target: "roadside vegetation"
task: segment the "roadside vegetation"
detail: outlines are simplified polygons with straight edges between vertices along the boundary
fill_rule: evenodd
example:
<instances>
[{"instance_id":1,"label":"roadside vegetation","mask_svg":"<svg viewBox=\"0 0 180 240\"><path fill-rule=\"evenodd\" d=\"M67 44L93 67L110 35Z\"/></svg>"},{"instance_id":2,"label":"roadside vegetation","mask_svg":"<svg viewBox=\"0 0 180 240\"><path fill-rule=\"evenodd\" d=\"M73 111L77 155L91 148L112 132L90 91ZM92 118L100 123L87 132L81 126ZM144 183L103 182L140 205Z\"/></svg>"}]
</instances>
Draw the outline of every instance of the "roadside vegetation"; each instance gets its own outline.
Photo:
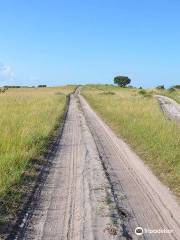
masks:
<instances>
[{"instance_id":1,"label":"roadside vegetation","mask_svg":"<svg viewBox=\"0 0 180 240\"><path fill-rule=\"evenodd\" d=\"M166 89L156 89L153 91L157 94L166 96L173 99L178 103L180 104L180 88L170 87L172 88Z\"/></svg>"},{"instance_id":2,"label":"roadside vegetation","mask_svg":"<svg viewBox=\"0 0 180 240\"><path fill-rule=\"evenodd\" d=\"M180 103L180 89L173 89L172 87L172 89L161 91L156 92L161 95L163 95L170 98L174 99L177 103Z\"/></svg>"},{"instance_id":3,"label":"roadside vegetation","mask_svg":"<svg viewBox=\"0 0 180 240\"><path fill-rule=\"evenodd\" d=\"M21 182L22 176L29 179L28 182L33 176L33 160L40 160L40 156L46 152L49 141L55 130L59 125L62 119L66 107L68 94L74 90L74 86L64 86L66 87L48 88L19 88L9 89L4 93L0 95L0 172L0 222L5 220L1 218L5 210L5 216L8 216L9 211L11 214L16 212L16 207L21 196L24 191L21 186Z\"/></svg>"},{"instance_id":4,"label":"roadside vegetation","mask_svg":"<svg viewBox=\"0 0 180 240\"><path fill-rule=\"evenodd\" d=\"M87 100L96 112L111 126L113 130L129 144L150 167L157 176L180 198L180 153L179 149L180 145L180 124L166 119L160 109L158 102L153 96L154 92L162 90L149 90L130 88L124 88L112 86L98 85L90 85L83 88L82 94ZM161 91L167 91L166 89Z\"/></svg>"}]
</instances>

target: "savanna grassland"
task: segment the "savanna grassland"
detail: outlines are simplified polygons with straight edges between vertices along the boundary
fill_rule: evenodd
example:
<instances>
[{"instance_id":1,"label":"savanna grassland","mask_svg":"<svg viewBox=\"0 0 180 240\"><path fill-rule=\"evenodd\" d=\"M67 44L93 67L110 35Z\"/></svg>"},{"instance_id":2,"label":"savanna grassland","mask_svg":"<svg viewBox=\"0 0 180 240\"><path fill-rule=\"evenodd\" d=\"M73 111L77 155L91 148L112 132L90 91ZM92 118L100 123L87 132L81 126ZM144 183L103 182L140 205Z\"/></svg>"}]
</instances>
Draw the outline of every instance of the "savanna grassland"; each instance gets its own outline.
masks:
<instances>
[{"instance_id":1,"label":"savanna grassland","mask_svg":"<svg viewBox=\"0 0 180 240\"><path fill-rule=\"evenodd\" d=\"M160 90L154 89L153 92L157 94L166 96L173 99L178 103L180 104L180 89L173 88L169 90Z\"/></svg>"},{"instance_id":2,"label":"savanna grassland","mask_svg":"<svg viewBox=\"0 0 180 240\"><path fill-rule=\"evenodd\" d=\"M161 112L158 102L153 96L153 92L151 91L145 93L137 89L123 88L112 86L97 85L93 86L87 86L82 89L82 94L98 114L111 126L113 130L129 144L150 167L157 176L179 197L180 197L180 127L179 123L167 120Z\"/></svg>"},{"instance_id":3,"label":"savanna grassland","mask_svg":"<svg viewBox=\"0 0 180 240\"><path fill-rule=\"evenodd\" d=\"M17 188L22 175L26 172L28 173L27 167L33 159L37 159L40 155L44 153L47 147L48 141L54 130L59 125L64 113L66 107L68 94L74 90L74 86L64 86L66 87L48 88L31 88L9 89L4 93L0 95L0 199L3 199L11 190L15 185L17 190ZM22 194L17 191L18 196L12 195L8 195L14 200Z\"/></svg>"}]
</instances>

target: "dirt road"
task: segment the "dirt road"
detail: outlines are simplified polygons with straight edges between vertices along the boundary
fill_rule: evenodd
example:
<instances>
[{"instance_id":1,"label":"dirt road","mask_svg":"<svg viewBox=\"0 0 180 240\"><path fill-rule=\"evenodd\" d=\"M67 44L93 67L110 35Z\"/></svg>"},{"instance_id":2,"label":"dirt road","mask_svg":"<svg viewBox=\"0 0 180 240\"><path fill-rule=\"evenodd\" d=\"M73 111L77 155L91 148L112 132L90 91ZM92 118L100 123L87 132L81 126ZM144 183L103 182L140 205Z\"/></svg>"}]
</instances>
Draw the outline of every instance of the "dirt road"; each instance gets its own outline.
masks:
<instances>
[{"instance_id":1,"label":"dirt road","mask_svg":"<svg viewBox=\"0 0 180 240\"><path fill-rule=\"evenodd\" d=\"M162 111L166 114L168 118L173 119L180 121L180 104L179 104L172 99L169 98L165 96L160 95L156 95L157 98L160 104Z\"/></svg>"},{"instance_id":2,"label":"dirt road","mask_svg":"<svg viewBox=\"0 0 180 240\"><path fill-rule=\"evenodd\" d=\"M35 207L27 212L24 221L21 225L15 239L59 240L78 240L83 239L87 240L126 239L179 239L180 233L180 209L174 198L167 188L163 186L129 147L113 133L109 127L94 113L83 97L79 96L79 89L71 97L68 112L63 131L61 140L49 174L40 193L37 197ZM137 236L134 229L138 227L143 227L144 234ZM163 231L167 233L152 233L152 231Z\"/></svg>"}]
</instances>

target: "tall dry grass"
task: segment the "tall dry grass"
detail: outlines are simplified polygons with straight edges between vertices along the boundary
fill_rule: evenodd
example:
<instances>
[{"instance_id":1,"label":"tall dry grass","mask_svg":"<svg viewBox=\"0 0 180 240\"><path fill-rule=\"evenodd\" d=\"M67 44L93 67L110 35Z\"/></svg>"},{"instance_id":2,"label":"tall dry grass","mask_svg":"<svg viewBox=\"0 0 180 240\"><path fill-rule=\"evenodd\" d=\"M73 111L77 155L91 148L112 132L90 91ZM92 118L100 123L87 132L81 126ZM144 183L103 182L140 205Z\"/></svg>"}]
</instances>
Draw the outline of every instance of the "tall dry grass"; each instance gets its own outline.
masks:
<instances>
[{"instance_id":1,"label":"tall dry grass","mask_svg":"<svg viewBox=\"0 0 180 240\"><path fill-rule=\"evenodd\" d=\"M53 129L60 123L58 122L63 114L66 103L67 96L74 88L72 85L67 87L51 88L17 89L10 89L5 93L0 95L0 197L7 193L6 192L10 190L12 185L18 182L29 161L38 156L45 150L48 139Z\"/></svg>"},{"instance_id":2,"label":"tall dry grass","mask_svg":"<svg viewBox=\"0 0 180 240\"><path fill-rule=\"evenodd\" d=\"M160 90L154 89L154 93L166 96L173 99L178 103L180 104L180 89L175 89L171 91L172 90Z\"/></svg>"},{"instance_id":3,"label":"tall dry grass","mask_svg":"<svg viewBox=\"0 0 180 240\"><path fill-rule=\"evenodd\" d=\"M118 87L97 85L95 86L84 87L83 92L82 93L94 109L116 132L119 136L123 137L151 168L157 176L175 192L180 197L180 125L175 122L167 120L162 113L158 104L157 100L150 95L144 95L139 94L139 90L133 89L123 89Z\"/></svg>"}]
</instances>

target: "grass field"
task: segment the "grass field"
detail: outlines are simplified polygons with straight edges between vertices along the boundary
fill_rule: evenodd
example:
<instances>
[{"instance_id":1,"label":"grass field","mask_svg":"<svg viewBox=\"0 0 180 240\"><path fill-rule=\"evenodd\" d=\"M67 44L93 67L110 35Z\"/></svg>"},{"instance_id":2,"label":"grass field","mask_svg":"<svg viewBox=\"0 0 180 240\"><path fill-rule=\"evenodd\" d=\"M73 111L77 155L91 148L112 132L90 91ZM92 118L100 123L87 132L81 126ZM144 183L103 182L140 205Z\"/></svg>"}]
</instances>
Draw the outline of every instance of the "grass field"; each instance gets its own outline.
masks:
<instances>
[{"instance_id":1,"label":"grass field","mask_svg":"<svg viewBox=\"0 0 180 240\"><path fill-rule=\"evenodd\" d=\"M31 159L37 159L45 150L50 136L59 123L63 115L67 100L67 95L74 90L74 86L65 86L67 87L49 88L32 88L10 89L3 94L0 94L0 167L0 201L9 192L14 184L18 184L20 179Z\"/></svg>"},{"instance_id":2,"label":"grass field","mask_svg":"<svg viewBox=\"0 0 180 240\"><path fill-rule=\"evenodd\" d=\"M132 147L151 168L156 175L168 186L173 190L176 195L180 197L180 124L165 119L156 100L153 96L144 96L139 94L139 90L135 89L122 88L111 86L95 85L97 86L87 86L83 88L82 95L87 99L90 104L99 115L113 128L115 132L129 143Z\"/></svg>"},{"instance_id":3,"label":"grass field","mask_svg":"<svg viewBox=\"0 0 180 240\"><path fill-rule=\"evenodd\" d=\"M154 93L166 96L173 99L178 103L180 104L180 89L175 89L177 90L170 92L172 91L166 90L159 90L155 89L154 92Z\"/></svg>"}]
</instances>

